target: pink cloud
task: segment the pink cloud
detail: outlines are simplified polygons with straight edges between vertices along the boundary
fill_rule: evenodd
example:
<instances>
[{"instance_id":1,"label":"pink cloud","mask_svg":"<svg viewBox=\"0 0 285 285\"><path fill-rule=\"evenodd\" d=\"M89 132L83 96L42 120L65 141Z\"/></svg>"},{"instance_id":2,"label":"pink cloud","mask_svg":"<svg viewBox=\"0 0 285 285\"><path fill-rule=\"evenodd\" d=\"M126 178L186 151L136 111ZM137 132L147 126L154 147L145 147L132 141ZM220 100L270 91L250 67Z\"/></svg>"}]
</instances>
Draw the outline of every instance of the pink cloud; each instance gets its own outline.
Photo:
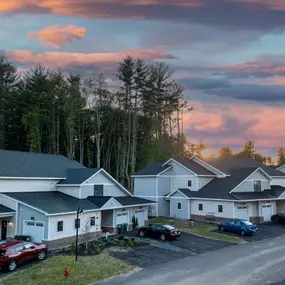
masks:
<instances>
[{"instance_id":1,"label":"pink cloud","mask_svg":"<svg viewBox=\"0 0 285 285\"><path fill-rule=\"evenodd\" d=\"M237 149L243 145L246 140L253 139L258 150L270 150L279 146L285 145L284 141L285 135L284 121L285 117L284 108L277 106L267 106L244 104L239 104L235 105L229 104L225 104L205 103L196 101L192 103L196 110L184 116L184 120L185 130L188 135L188 140L197 143L201 141L211 147L224 146L222 145L233 146ZM232 122L235 122L234 126Z\"/></svg>"},{"instance_id":2,"label":"pink cloud","mask_svg":"<svg viewBox=\"0 0 285 285\"><path fill-rule=\"evenodd\" d=\"M78 27L74 25L70 25L66 26L62 26L64 27L57 26L53 26L37 31L33 32L28 35L28 38L33 39L37 39L45 44L54 48L58 48L64 45L65 44L70 43L74 40L78 40L84 37L84 36L86 32L86 28L84 27Z\"/></svg>"},{"instance_id":3,"label":"pink cloud","mask_svg":"<svg viewBox=\"0 0 285 285\"><path fill-rule=\"evenodd\" d=\"M87 65L96 64L112 63L120 61L128 55L132 56L136 58L147 59L171 59L175 56L158 51L152 50L128 50L116 53L81 53L59 52L51 51L39 53L34 52L27 50L16 50L14 51L6 51L5 54L8 58L16 63L26 65L31 64L35 64L40 63L47 67L52 68L68 67L77 66L83 66Z\"/></svg>"}]
</instances>

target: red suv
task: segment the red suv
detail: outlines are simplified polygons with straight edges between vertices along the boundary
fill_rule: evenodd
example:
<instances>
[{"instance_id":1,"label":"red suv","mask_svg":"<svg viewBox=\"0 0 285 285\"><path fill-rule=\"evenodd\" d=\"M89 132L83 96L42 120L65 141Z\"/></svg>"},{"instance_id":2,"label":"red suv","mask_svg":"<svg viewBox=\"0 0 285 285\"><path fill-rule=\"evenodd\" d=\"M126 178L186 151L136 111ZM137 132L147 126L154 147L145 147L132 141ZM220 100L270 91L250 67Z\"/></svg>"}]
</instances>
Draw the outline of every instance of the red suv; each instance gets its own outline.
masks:
<instances>
[{"instance_id":1,"label":"red suv","mask_svg":"<svg viewBox=\"0 0 285 285\"><path fill-rule=\"evenodd\" d=\"M10 271L14 271L17 267L19 263L25 262L34 259L42 260L46 257L47 253L47 246L44 244L35 243L15 240L8 240L6 241L0 241L0 267L6 269Z\"/></svg>"}]
</instances>

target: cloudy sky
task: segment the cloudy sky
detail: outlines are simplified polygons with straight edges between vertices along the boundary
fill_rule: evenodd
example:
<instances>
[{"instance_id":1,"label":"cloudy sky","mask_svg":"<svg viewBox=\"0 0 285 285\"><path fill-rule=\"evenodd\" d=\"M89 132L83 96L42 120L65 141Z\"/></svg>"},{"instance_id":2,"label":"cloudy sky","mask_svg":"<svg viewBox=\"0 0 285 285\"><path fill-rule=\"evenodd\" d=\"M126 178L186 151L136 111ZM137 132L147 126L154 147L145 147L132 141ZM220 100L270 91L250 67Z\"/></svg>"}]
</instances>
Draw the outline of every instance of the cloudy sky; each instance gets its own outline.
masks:
<instances>
[{"instance_id":1,"label":"cloudy sky","mask_svg":"<svg viewBox=\"0 0 285 285\"><path fill-rule=\"evenodd\" d=\"M226 145L236 148L241 146L245 140L253 139L260 151L269 154L274 153L274 148L285 144L285 23L285 0L16 0L0 0L0 51L24 69L40 62L51 68L61 68L74 71L100 70L107 73L113 70L116 62L128 54L148 60L163 61L169 64L175 71L175 77L183 83L187 97L195 108L194 112L185 115L185 130L190 141L195 142L201 141L215 148Z\"/></svg>"}]
</instances>

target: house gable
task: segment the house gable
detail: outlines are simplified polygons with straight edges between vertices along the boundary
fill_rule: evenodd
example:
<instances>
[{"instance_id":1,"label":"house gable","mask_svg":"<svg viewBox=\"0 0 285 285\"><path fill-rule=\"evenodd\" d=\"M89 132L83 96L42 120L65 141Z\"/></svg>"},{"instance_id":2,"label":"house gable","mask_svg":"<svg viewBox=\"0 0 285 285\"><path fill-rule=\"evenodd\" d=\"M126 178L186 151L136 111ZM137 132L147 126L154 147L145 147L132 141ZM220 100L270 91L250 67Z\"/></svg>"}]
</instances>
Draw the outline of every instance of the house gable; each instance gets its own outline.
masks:
<instances>
[{"instance_id":1,"label":"house gable","mask_svg":"<svg viewBox=\"0 0 285 285\"><path fill-rule=\"evenodd\" d=\"M118 182L107 172L103 169L101 169L101 170L97 172L82 183L80 187L81 194L81 199L89 196L93 196L94 194L94 185L103 185L103 196L132 196L130 192L128 191Z\"/></svg>"},{"instance_id":2,"label":"house gable","mask_svg":"<svg viewBox=\"0 0 285 285\"><path fill-rule=\"evenodd\" d=\"M180 163L174 159L172 158L168 160L164 165L171 165L172 167L172 175L177 176L182 175L193 176L197 176L197 174L193 171Z\"/></svg>"},{"instance_id":3,"label":"house gable","mask_svg":"<svg viewBox=\"0 0 285 285\"><path fill-rule=\"evenodd\" d=\"M277 168L275 169L282 172L285 173L285 165L283 165Z\"/></svg>"},{"instance_id":4,"label":"house gable","mask_svg":"<svg viewBox=\"0 0 285 285\"><path fill-rule=\"evenodd\" d=\"M117 201L113 198L109 198L111 199L107 201L106 204L104 204L101 208L101 209L105 209L116 208L122 207L122 205Z\"/></svg>"},{"instance_id":5,"label":"house gable","mask_svg":"<svg viewBox=\"0 0 285 285\"><path fill-rule=\"evenodd\" d=\"M265 172L260 168L257 168L257 169L238 185L232 190L231 189L230 193L235 192L254 192L254 181L261 181L261 191L265 190L266 189L270 189L270 187L271 177Z\"/></svg>"},{"instance_id":6,"label":"house gable","mask_svg":"<svg viewBox=\"0 0 285 285\"><path fill-rule=\"evenodd\" d=\"M208 170L212 172L218 176L224 177L228 175L226 174L213 166L209 164L203 160L195 156L193 157L192 158L193 162L194 161Z\"/></svg>"}]
</instances>

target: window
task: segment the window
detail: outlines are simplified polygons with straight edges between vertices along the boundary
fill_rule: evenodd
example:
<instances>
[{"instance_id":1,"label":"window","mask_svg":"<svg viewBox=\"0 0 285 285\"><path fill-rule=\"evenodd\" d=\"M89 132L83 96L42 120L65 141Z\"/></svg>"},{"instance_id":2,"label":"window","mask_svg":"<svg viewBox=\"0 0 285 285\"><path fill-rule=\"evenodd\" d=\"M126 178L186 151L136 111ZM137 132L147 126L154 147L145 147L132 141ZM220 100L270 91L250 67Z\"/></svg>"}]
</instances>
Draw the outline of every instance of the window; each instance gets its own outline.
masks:
<instances>
[{"instance_id":1,"label":"window","mask_svg":"<svg viewBox=\"0 0 285 285\"><path fill-rule=\"evenodd\" d=\"M16 252L22 251L24 248L24 246L22 245L15 247L13 251Z\"/></svg>"},{"instance_id":2,"label":"window","mask_svg":"<svg viewBox=\"0 0 285 285\"><path fill-rule=\"evenodd\" d=\"M94 196L103 196L103 185L94 185Z\"/></svg>"},{"instance_id":3,"label":"window","mask_svg":"<svg viewBox=\"0 0 285 285\"><path fill-rule=\"evenodd\" d=\"M221 213L223 212L223 205L218 205L218 212Z\"/></svg>"},{"instance_id":4,"label":"window","mask_svg":"<svg viewBox=\"0 0 285 285\"><path fill-rule=\"evenodd\" d=\"M57 224L57 232L62 232L63 230L63 221L58 221Z\"/></svg>"},{"instance_id":5,"label":"window","mask_svg":"<svg viewBox=\"0 0 285 285\"><path fill-rule=\"evenodd\" d=\"M90 217L90 226L95 226L95 217Z\"/></svg>"},{"instance_id":6,"label":"window","mask_svg":"<svg viewBox=\"0 0 285 285\"><path fill-rule=\"evenodd\" d=\"M80 219L75 219L75 229L80 228Z\"/></svg>"},{"instance_id":7,"label":"window","mask_svg":"<svg viewBox=\"0 0 285 285\"><path fill-rule=\"evenodd\" d=\"M24 246L25 249L34 249L35 247L35 245L31 243L26 243Z\"/></svg>"},{"instance_id":8,"label":"window","mask_svg":"<svg viewBox=\"0 0 285 285\"><path fill-rule=\"evenodd\" d=\"M181 210L182 207L181 202L178 202L177 205L177 210Z\"/></svg>"},{"instance_id":9,"label":"window","mask_svg":"<svg viewBox=\"0 0 285 285\"><path fill-rule=\"evenodd\" d=\"M203 211L203 204L199 204L198 209L200 210L198 211Z\"/></svg>"},{"instance_id":10,"label":"window","mask_svg":"<svg viewBox=\"0 0 285 285\"><path fill-rule=\"evenodd\" d=\"M188 180L188 187L191 187L192 185L192 181L190 180Z\"/></svg>"},{"instance_id":11,"label":"window","mask_svg":"<svg viewBox=\"0 0 285 285\"><path fill-rule=\"evenodd\" d=\"M254 192L260 192L261 190L261 181L254 181Z\"/></svg>"}]
</instances>

